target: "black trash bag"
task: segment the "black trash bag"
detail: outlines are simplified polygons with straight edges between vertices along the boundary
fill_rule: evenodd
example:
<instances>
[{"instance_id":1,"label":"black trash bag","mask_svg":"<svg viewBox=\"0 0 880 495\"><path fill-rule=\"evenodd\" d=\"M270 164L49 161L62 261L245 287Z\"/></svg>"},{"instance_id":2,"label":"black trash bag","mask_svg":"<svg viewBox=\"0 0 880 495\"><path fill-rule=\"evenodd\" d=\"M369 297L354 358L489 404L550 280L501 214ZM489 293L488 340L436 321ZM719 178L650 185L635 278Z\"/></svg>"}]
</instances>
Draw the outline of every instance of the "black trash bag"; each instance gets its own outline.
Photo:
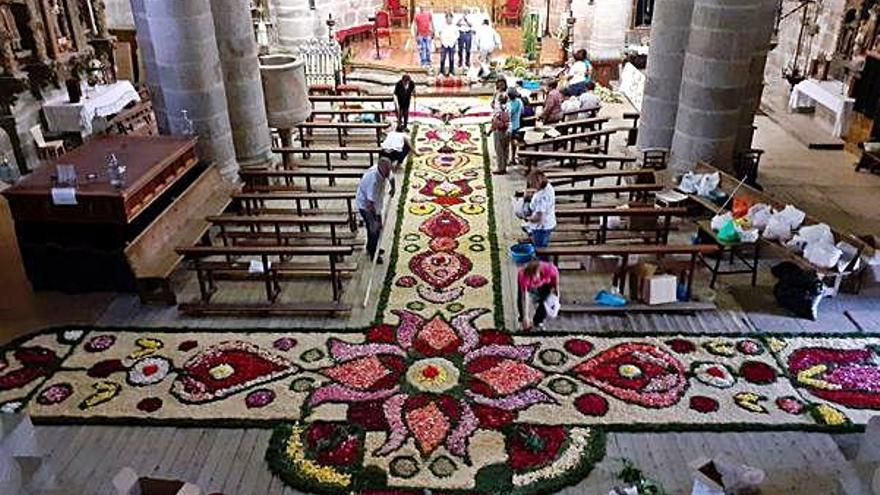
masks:
<instances>
[{"instance_id":1,"label":"black trash bag","mask_svg":"<svg viewBox=\"0 0 880 495\"><path fill-rule=\"evenodd\" d=\"M774 294L779 306L793 312L796 316L816 321L818 317L818 306L823 296L824 290L824 285L815 272L810 270L805 270L791 262L783 262L772 267L772 273L779 280L774 287Z\"/></svg>"}]
</instances>

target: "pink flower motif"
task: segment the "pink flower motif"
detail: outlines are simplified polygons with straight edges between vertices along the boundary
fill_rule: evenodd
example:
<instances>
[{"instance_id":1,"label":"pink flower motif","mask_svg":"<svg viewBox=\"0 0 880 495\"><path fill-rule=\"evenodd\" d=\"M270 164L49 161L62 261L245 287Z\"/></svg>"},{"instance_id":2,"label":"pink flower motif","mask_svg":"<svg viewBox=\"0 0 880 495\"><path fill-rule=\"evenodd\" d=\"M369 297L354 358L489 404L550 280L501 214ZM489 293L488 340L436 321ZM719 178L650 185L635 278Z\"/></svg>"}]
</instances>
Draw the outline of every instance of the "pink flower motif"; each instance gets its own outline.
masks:
<instances>
[{"instance_id":1,"label":"pink flower motif","mask_svg":"<svg viewBox=\"0 0 880 495\"><path fill-rule=\"evenodd\" d=\"M417 283L417 281L414 277L406 275L401 277L397 280L396 285L403 288L409 288L414 287Z\"/></svg>"},{"instance_id":2,"label":"pink flower motif","mask_svg":"<svg viewBox=\"0 0 880 495\"><path fill-rule=\"evenodd\" d=\"M798 399L792 396L788 396L784 397L781 397L776 400L776 404L779 409L791 415L799 415L803 413L805 409L804 403Z\"/></svg>"},{"instance_id":3,"label":"pink flower motif","mask_svg":"<svg viewBox=\"0 0 880 495\"><path fill-rule=\"evenodd\" d=\"M478 288L484 286L488 283L488 279L484 276L476 274L477 275L472 275L467 277L464 281L466 285L472 288Z\"/></svg>"},{"instance_id":4,"label":"pink flower motif","mask_svg":"<svg viewBox=\"0 0 880 495\"><path fill-rule=\"evenodd\" d=\"M108 334L104 334L93 337L87 342L85 343L84 348L87 352L101 352L107 350L115 344L117 338L113 335Z\"/></svg>"},{"instance_id":5,"label":"pink flower motif","mask_svg":"<svg viewBox=\"0 0 880 495\"><path fill-rule=\"evenodd\" d=\"M502 343L482 343L473 322L488 311L476 308L446 320L440 314L428 319L408 311L394 312L400 319L396 332L368 331L366 344L331 340L328 347L334 364L318 371L332 381L313 391L306 403L312 407L325 403L346 403L350 405L380 400L388 431L385 443L376 450L375 455L389 455L412 438L422 454L427 457L443 444L452 455L466 458L470 437L477 431L481 421L477 409L518 412L538 403L552 403L553 399L536 387L546 375L529 364L538 345L514 345Z\"/></svg>"},{"instance_id":6,"label":"pink flower motif","mask_svg":"<svg viewBox=\"0 0 880 495\"><path fill-rule=\"evenodd\" d=\"M59 383L51 386L42 391L36 400L40 405L54 405L62 402L72 395L73 391L73 387L68 383Z\"/></svg>"},{"instance_id":7,"label":"pink flower motif","mask_svg":"<svg viewBox=\"0 0 880 495\"><path fill-rule=\"evenodd\" d=\"M283 337L282 338L276 339L273 343L273 347L278 350L285 352L290 350L296 346L297 342L294 338Z\"/></svg>"},{"instance_id":8,"label":"pink flower motif","mask_svg":"<svg viewBox=\"0 0 880 495\"><path fill-rule=\"evenodd\" d=\"M274 391L263 388L252 391L245 397L245 403L248 408L261 408L266 406L273 402L276 396Z\"/></svg>"}]
</instances>

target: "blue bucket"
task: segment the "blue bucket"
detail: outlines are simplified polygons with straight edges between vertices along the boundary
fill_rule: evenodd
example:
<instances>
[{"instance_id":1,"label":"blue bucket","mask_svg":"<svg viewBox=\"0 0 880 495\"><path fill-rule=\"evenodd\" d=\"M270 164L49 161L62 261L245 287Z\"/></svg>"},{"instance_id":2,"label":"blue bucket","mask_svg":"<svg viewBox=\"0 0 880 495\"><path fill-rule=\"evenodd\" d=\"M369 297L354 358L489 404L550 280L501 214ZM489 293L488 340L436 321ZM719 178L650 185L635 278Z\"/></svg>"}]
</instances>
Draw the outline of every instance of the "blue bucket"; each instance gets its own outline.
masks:
<instances>
[{"instance_id":1,"label":"blue bucket","mask_svg":"<svg viewBox=\"0 0 880 495\"><path fill-rule=\"evenodd\" d=\"M525 80L522 82L524 90L525 89L533 91L541 88L541 81Z\"/></svg>"},{"instance_id":2,"label":"blue bucket","mask_svg":"<svg viewBox=\"0 0 880 495\"><path fill-rule=\"evenodd\" d=\"M524 264L535 258L535 248L533 244L529 243L519 243L509 247L509 253L511 257L516 264Z\"/></svg>"}]
</instances>

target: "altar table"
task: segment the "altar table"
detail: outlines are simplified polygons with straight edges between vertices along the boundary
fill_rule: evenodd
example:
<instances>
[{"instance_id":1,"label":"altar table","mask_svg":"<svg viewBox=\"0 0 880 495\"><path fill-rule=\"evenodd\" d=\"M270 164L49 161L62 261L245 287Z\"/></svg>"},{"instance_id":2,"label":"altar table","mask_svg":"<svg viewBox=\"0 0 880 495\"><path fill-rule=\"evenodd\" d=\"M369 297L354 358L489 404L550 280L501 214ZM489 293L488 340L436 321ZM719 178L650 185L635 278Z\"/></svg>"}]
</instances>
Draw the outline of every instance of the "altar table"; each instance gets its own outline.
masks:
<instances>
[{"instance_id":1,"label":"altar table","mask_svg":"<svg viewBox=\"0 0 880 495\"><path fill-rule=\"evenodd\" d=\"M93 133L93 120L116 114L132 103L141 101L137 91L130 81L121 80L111 84L92 87L84 86L82 99L77 103L70 103L67 91L59 91L46 100L43 105L43 110L49 130L56 133L65 132L73 132L85 137Z\"/></svg>"},{"instance_id":2,"label":"altar table","mask_svg":"<svg viewBox=\"0 0 880 495\"><path fill-rule=\"evenodd\" d=\"M826 108L835 114L835 121L832 133L836 137L842 137L848 130L856 99L845 96L844 83L837 81L823 81L811 79L807 79L798 84L793 88L790 96L789 105L790 111L798 108L813 107L816 103Z\"/></svg>"}]
</instances>

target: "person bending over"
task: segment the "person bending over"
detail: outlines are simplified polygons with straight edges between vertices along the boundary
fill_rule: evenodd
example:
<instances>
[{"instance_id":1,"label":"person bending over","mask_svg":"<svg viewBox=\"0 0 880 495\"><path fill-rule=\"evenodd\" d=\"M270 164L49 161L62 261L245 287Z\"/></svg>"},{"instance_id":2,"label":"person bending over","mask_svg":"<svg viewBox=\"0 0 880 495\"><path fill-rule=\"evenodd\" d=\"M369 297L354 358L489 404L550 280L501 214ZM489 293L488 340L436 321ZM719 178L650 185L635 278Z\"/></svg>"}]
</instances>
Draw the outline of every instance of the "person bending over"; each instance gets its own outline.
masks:
<instances>
[{"instance_id":1,"label":"person bending over","mask_svg":"<svg viewBox=\"0 0 880 495\"><path fill-rule=\"evenodd\" d=\"M381 145L382 150L379 155L390 159L395 169L404 163L407 157L413 149L412 143L409 134L405 133L403 125L398 125L395 130L388 132Z\"/></svg>"},{"instance_id":2,"label":"person bending over","mask_svg":"<svg viewBox=\"0 0 880 495\"><path fill-rule=\"evenodd\" d=\"M404 74L395 86L394 93L394 97L396 105L396 114L398 125L402 125L403 130L406 130L409 120L410 108L415 92L416 87L414 82L409 74Z\"/></svg>"},{"instance_id":3,"label":"person bending over","mask_svg":"<svg viewBox=\"0 0 880 495\"><path fill-rule=\"evenodd\" d=\"M559 270L551 263L535 259L529 262L521 268L518 274L518 299L517 304L519 318L523 331L530 331L535 326L543 329L543 323L547 316L546 309L544 303L551 294L559 295ZM529 315L527 303L530 299L535 306L534 316Z\"/></svg>"},{"instance_id":4,"label":"person bending over","mask_svg":"<svg viewBox=\"0 0 880 495\"><path fill-rule=\"evenodd\" d=\"M382 209L385 193L385 181L392 181L390 197L394 195L393 179L391 175L392 167L391 160L387 157L380 157L377 164L366 171L360 180L357 190L355 202L367 231L367 240L366 251L371 259L376 259L377 264L383 264L380 250L378 258L376 257L378 245L382 230Z\"/></svg>"}]
</instances>

